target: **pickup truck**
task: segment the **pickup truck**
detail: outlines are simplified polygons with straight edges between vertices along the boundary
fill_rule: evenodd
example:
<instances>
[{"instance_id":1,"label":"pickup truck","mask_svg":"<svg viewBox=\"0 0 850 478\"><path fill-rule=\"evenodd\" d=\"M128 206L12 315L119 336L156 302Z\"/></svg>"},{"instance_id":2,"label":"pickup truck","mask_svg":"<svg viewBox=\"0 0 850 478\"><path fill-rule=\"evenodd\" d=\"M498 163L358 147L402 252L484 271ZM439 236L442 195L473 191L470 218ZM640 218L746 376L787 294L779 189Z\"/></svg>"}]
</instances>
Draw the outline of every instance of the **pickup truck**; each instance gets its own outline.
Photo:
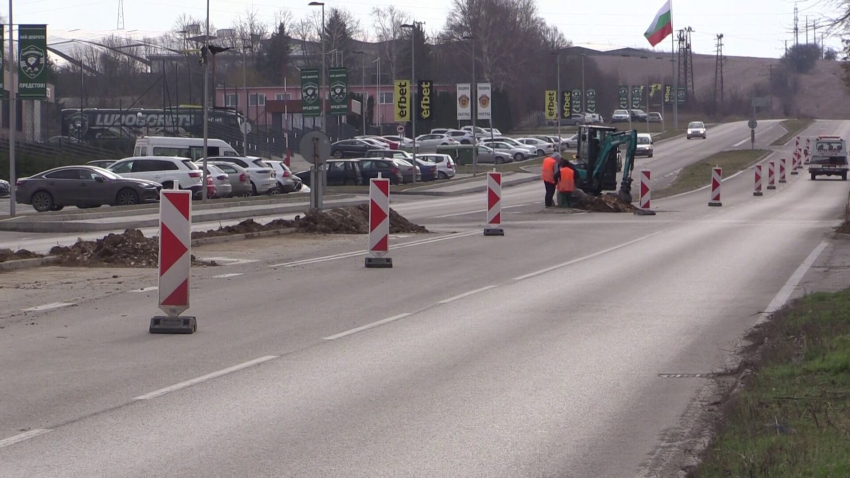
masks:
<instances>
[{"instance_id":1,"label":"pickup truck","mask_svg":"<svg viewBox=\"0 0 850 478\"><path fill-rule=\"evenodd\" d=\"M848 170L848 162L846 145L845 140L837 136L818 136L814 143L809 169L811 180L815 180L819 176L841 176L842 180L847 180Z\"/></svg>"}]
</instances>

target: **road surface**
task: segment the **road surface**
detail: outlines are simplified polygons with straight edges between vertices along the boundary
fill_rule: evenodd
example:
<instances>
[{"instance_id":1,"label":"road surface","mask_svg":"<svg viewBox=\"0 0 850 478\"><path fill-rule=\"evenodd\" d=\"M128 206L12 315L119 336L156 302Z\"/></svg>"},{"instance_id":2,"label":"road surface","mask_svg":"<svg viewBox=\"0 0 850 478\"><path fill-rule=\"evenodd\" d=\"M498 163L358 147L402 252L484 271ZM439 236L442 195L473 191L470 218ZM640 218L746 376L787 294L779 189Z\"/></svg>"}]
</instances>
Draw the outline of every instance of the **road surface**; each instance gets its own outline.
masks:
<instances>
[{"instance_id":1,"label":"road surface","mask_svg":"<svg viewBox=\"0 0 850 478\"><path fill-rule=\"evenodd\" d=\"M0 364L0 477L178 476L219 477L342 476L517 476L651 476L670 459L671 438L707 381L703 378L666 378L680 374L703 374L720 369L745 330L759 320L762 312L797 294L841 244L827 238L847 205L847 183L837 180L811 181L803 173L761 198L753 198L750 171L723 183L723 208L709 208L707 190L656 202L657 216L543 213L539 184L505 189L504 238L482 237L482 197L419 199L398 204L397 209L438 233L393 237L393 270L368 270L363 267L364 238L274 238L194 249L199 257L218 257L223 266L193 269L191 313L199 318L199 332L190 336L153 336L146 332L156 299L154 271L42 270L0 277ZM817 122L808 133L850 135L850 122ZM657 155L653 173L681 167L679 154ZM746 136L732 131L725 141L733 144Z\"/></svg>"}]
</instances>

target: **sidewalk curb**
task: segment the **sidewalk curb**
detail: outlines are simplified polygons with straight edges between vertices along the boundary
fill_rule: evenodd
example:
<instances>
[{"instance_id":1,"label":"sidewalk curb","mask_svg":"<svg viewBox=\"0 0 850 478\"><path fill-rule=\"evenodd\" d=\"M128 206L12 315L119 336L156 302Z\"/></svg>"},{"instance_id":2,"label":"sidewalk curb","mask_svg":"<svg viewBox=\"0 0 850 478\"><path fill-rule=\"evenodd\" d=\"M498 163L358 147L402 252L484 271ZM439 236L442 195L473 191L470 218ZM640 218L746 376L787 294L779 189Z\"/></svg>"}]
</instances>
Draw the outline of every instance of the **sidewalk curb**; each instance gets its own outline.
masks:
<instances>
[{"instance_id":1,"label":"sidewalk curb","mask_svg":"<svg viewBox=\"0 0 850 478\"><path fill-rule=\"evenodd\" d=\"M423 196L432 196L439 197L456 196L487 191L487 185L482 185L458 191L425 191L413 192L401 191L392 194L400 195ZM505 188L528 183L531 182L538 181L540 177L536 176L526 178L522 178L512 181L503 183L501 187Z\"/></svg>"},{"instance_id":2,"label":"sidewalk curb","mask_svg":"<svg viewBox=\"0 0 850 478\"><path fill-rule=\"evenodd\" d=\"M27 259L0 262L0 273L10 271L27 269L49 265L51 265L58 261L59 257L55 256L47 256L47 257Z\"/></svg>"}]
</instances>

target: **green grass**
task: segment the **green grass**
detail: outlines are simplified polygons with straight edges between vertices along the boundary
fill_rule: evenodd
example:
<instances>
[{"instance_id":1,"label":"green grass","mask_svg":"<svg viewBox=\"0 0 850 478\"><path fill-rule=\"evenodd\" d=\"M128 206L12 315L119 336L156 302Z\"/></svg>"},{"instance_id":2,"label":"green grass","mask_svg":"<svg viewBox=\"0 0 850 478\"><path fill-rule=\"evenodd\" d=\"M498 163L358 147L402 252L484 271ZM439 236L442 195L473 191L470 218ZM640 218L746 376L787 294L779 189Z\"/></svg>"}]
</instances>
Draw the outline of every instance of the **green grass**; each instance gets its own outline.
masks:
<instances>
[{"instance_id":1,"label":"green grass","mask_svg":"<svg viewBox=\"0 0 850 478\"><path fill-rule=\"evenodd\" d=\"M723 170L723 176L727 177L740 171L751 165L770 151L762 150L734 150L717 153L703 160L685 167L671 185L658 191L653 191L653 197L661 198L690 191L710 184L713 167L720 166Z\"/></svg>"},{"instance_id":2,"label":"green grass","mask_svg":"<svg viewBox=\"0 0 850 478\"><path fill-rule=\"evenodd\" d=\"M813 294L795 302L775 315L769 323L753 332L750 339L761 346L760 353L750 358L757 371L747 380L741 393L726 403L724 416L714 443L707 449L702 462L692 475L699 478L742 477L762 477L781 478L850 476L850 312L850 289L841 292Z\"/></svg>"},{"instance_id":3,"label":"green grass","mask_svg":"<svg viewBox=\"0 0 850 478\"><path fill-rule=\"evenodd\" d=\"M802 131L806 129L814 123L814 120L810 119L794 119L790 120L786 120L780 123L787 133L772 143L770 144L773 146L782 146L796 136Z\"/></svg>"}]
</instances>

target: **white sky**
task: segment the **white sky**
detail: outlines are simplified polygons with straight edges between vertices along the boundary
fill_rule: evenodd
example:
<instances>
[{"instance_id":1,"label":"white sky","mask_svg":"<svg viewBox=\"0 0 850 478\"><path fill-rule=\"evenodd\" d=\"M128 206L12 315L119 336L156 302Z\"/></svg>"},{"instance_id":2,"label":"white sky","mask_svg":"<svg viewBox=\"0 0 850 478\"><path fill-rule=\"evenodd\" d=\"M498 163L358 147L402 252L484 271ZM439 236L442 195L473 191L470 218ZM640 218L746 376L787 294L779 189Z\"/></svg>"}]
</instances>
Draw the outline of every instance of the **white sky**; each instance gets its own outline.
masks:
<instances>
[{"instance_id":1,"label":"white sky","mask_svg":"<svg viewBox=\"0 0 850 478\"><path fill-rule=\"evenodd\" d=\"M812 21L834 14L827 0L673 0L673 28L694 27L693 46L696 53L714 53L715 36L719 33L725 34L725 55L777 57L782 55L785 39L792 43L793 13L795 2L800 8L800 43L804 42L806 15ZM557 25L575 44L590 43L645 47L650 46L642 35L665 0L537 0L539 13L551 24ZM58 33L76 29L108 31L116 27L119 0L15 0L14 23L48 23L48 35L52 30ZM204 18L205 0L124 0L125 30L165 31L171 28L179 14L184 13ZM326 9L335 6L347 8L357 16L367 31L372 29L371 7L392 4L407 11L417 20L426 22L427 30L439 30L444 24L445 15L453 0L326 0ZM277 3L271 0L210 0L210 21L220 28L229 27L235 17L252 7L271 24L275 12L283 8L289 9L296 18L308 15L313 7L308 7L309 0ZM840 50L839 37L826 38L826 45ZM1 15L8 16L8 5L4 2L0 8ZM669 38L657 48L670 51ZM819 27L818 38L825 29Z\"/></svg>"}]
</instances>

